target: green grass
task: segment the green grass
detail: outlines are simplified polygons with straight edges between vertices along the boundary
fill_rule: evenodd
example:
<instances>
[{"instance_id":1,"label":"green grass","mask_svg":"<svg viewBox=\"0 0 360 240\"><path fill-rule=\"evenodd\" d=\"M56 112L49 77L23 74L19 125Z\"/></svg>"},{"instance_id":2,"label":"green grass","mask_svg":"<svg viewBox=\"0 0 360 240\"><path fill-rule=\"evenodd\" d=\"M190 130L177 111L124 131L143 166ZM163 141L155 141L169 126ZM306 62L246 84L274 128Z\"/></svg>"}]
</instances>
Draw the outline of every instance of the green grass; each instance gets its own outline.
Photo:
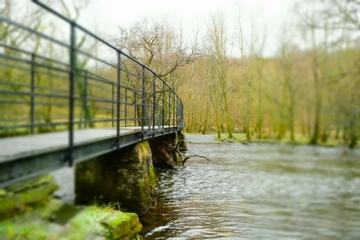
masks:
<instances>
[{"instance_id":1,"label":"green grass","mask_svg":"<svg viewBox=\"0 0 360 240\"><path fill-rule=\"evenodd\" d=\"M233 138L228 138L228 134L226 133L222 133L220 139L219 137L218 139L216 134L211 134L214 135L214 139L220 141L244 143L266 143L283 144L304 145L309 145L309 139L307 136L301 135L297 135L294 142L289 137L285 137L281 139L273 138L266 138L258 139L254 136L252 136L251 140L247 140L246 138L246 134L244 133L233 133ZM323 142L319 141L317 145L319 146L332 147L346 145L341 139L338 139L330 138L325 142Z\"/></svg>"}]
</instances>

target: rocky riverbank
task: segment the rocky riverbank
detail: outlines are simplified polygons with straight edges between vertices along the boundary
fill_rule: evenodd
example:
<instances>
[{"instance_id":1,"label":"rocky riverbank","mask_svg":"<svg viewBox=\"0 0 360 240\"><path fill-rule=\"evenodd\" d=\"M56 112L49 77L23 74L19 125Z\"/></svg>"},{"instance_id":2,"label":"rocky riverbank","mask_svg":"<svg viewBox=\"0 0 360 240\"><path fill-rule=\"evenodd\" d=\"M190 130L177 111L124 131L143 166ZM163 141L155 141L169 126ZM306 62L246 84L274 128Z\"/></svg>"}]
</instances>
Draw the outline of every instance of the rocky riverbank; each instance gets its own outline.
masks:
<instances>
[{"instance_id":1,"label":"rocky riverbank","mask_svg":"<svg viewBox=\"0 0 360 240\"><path fill-rule=\"evenodd\" d=\"M102 206L77 206L64 202L59 199L54 197L54 192L58 187L54 179L51 175L46 175L25 183L15 185L0 191L0 239L101 239L141 239L139 233L142 227L138 217L135 213L128 213L114 210L112 205Z\"/></svg>"}]
</instances>

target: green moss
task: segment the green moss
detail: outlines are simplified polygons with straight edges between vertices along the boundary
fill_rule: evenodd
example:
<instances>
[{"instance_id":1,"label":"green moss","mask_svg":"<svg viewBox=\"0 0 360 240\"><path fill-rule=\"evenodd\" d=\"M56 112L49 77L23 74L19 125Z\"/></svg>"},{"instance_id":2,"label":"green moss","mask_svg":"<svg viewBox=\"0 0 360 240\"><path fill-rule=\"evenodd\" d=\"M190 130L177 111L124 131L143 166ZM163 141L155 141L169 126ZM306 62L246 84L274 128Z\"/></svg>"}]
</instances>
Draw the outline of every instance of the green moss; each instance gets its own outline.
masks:
<instances>
[{"instance_id":1,"label":"green moss","mask_svg":"<svg viewBox=\"0 0 360 240\"><path fill-rule=\"evenodd\" d=\"M148 170L149 176L149 182L150 186L153 186L154 187L156 183L156 177L155 170L153 166L149 166Z\"/></svg>"},{"instance_id":2,"label":"green moss","mask_svg":"<svg viewBox=\"0 0 360 240\"><path fill-rule=\"evenodd\" d=\"M88 207L75 216L69 223L69 227L60 235L68 236L67 239L84 239L90 235L95 235L106 236L106 230L102 227L100 223L101 219L102 219L110 214L112 210L104 208L100 208L96 206L92 206Z\"/></svg>"},{"instance_id":3,"label":"green moss","mask_svg":"<svg viewBox=\"0 0 360 240\"><path fill-rule=\"evenodd\" d=\"M131 239L133 236L141 231L142 226L139 221L138 216L134 213L126 213L118 211L108 216L101 220L101 224L109 231L109 236L110 236L115 239Z\"/></svg>"},{"instance_id":4,"label":"green moss","mask_svg":"<svg viewBox=\"0 0 360 240\"><path fill-rule=\"evenodd\" d=\"M59 200L54 200L45 207L40 209L17 216L12 219L0 222L0 238L11 239L62 239L73 240L93 238L89 236L103 236L108 238L106 239L132 239L136 234L140 232L142 227L139 221L138 216L134 213L124 213L108 207L102 207L92 206L85 208L74 217L65 225L61 225L48 221L49 218L54 211L60 208Z\"/></svg>"},{"instance_id":5,"label":"green moss","mask_svg":"<svg viewBox=\"0 0 360 240\"><path fill-rule=\"evenodd\" d=\"M140 180L138 184L139 190L139 195L140 201L143 205L143 207L146 207L147 204L152 201L150 194L150 188L152 187L143 180Z\"/></svg>"},{"instance_id":6,"label":"green moss","mask_svg":"<svg viewBox=\"0 0 360 240\"><path fill-rule=\"evenodd\" d=\"M12 186L5 190L1 191L2 193L0 200L0 213L2 212L14 210L20 206L25 206L29 204L34 204L41 203L41 201L47 199L54 191L58 189L59 186L55 183L53 177L49 175L46 175L36 179L23 183Z\"/></svg>"},{"instance_id":7,"label":"green moss","mask_svg":"<svg viewBox=\"0 0 360 240\"><path fill-rule=\"evenodd\" d=\"M7 193L8 192L4 189L0 189L0 197L5 197Z\"/></svg>"},{"instance_id":8,"label":"green moss","mask_svg":"<svg viewBox=\"0 0 360 240\"><path fill-rule=\"evenodd\" d=\"M0 238L3 237L6 239L50 239L54 235L51 227L53 224L46 221L51 216L53 212L57 210L62 206L62 202L57 199L52 199L47 202L47 204L37 208L32 209L28 208L26 210L23 214L19 214L15 216L11 219L0 221Z\"/></svg>"},{"instance_id":9,"label":"green moss","mask_svg":"<svg viewBox=\"0 0 360 240\"><path fill-rule=\"evenodd\" d=\"M143 161L149 156L151 151L150 146L148 142L149 141L143 141L139 143L136 146L138 153L138 157L141 164L142 164Z\"/></svg>"},{"instance_id":10,"label":"green moss","mask_svg":"<svg viewBox=\"0 0 360 240\"><path fill-rule=\"evenodd\" d=\"M47 174L34 179L16 184L13 185L8 188L7 189L8 192L14 192L14 193L23 191L29 189L34 188L38 186L43 185L50 183L54 183L54 177L51 175Z\"/></svg>"},{"instance_id":11,"label":"green moss","mask_svg":"<svg viewBox=\"0 0 360 240\"><path fill-rule=\"evenodd\" d=\"M149 166L148 169L148 175L146 178L142 179L139 180L138 184L139 192L139 196L140 202L142 202L145 208L146 207L148 206L146 205L152 201L151 194L152 189L155 188L156 182L156 178L155 171L153 166Z\"/></svg>"},{"instance_id":12,"label":"green moss","mask_svg":"<svg viewBox=\"0 0 360 240\"><path fill-rule=\"evenodd\" d=\"M138 188L138 195L139 201L144 209L145 208L146 208L148 204L152 201L151 194L152 189L155 187L156 181L156 177L154 168L151 163L150 164L148 160L148 164L144 164L147 159L150 155L151 151L148 141L144 141L138 144L137 143L138 156L140 163L141 161L142 166L143 176L139 178L137 186Z\"/></svg>"}]
</instances>

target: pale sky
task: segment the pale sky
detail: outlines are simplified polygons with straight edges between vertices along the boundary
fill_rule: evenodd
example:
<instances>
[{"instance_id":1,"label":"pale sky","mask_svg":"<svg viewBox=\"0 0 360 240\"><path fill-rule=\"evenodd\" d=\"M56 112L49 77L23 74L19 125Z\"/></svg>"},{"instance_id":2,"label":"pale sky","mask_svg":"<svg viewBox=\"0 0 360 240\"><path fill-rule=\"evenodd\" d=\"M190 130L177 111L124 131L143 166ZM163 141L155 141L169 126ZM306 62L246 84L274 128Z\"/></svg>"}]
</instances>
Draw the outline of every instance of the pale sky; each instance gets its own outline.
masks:
<instances>
[{"instance_id":1,"label":"pale sky","mask_svg":"<svg viewBox=\"0 0 360 240\"><path fill-rule=\"evenodd\" d=\"M264 51L264 55L272 55L276 50L277 41L276 39L280 34L283 23L290 23L292 20L291 13L293 6L294 0L183 0L179 1L167 0L129 0L123 1L117 0L90 0L90 4L85 11L81 12L81 17L78 22L94 32L94 25L100 34L115 35L118 26L125 27L129 26L145 17L167 16L181 21L185 33L191 34L191 29L196 25L201 27L205 25L207 20L211 14L220 11L225 13L229 25L236 26L236 20L240 12L244 28L250 24L250 18L255 17L257 24L258 31L262 34L266 30L266 43Z\"/></svg>"}]
</instances>

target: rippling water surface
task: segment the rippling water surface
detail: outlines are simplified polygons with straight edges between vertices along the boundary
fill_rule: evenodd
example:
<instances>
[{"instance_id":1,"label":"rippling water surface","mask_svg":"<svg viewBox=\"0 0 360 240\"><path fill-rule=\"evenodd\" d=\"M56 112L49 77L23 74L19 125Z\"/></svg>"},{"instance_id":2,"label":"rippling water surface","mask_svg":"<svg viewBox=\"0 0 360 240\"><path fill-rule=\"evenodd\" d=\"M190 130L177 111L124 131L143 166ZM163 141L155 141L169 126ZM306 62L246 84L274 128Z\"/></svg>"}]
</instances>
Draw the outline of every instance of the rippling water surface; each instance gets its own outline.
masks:
<instances>
[{"instance_id":1,"label":"rippling water surface","mask_svg":"<svg viewBox=\"0 0 360 240\"><path fill-rule=\"evenodd\" d=\"M350 151L343 148L330 148L302 146L269 145L226 143L201 143L188 143L188 155L196 154L207 156L212 162L199 158L191 158L184 167L180 167L177 171L163 170L158 172L159 182L157 205L142 219L144 227L143 232L145 239L256 239L260 238L273 239L285 238L290 239L360 239L360 150ZM187 137L194 141L192 136Z\"/></svg>"}]
</instances>

